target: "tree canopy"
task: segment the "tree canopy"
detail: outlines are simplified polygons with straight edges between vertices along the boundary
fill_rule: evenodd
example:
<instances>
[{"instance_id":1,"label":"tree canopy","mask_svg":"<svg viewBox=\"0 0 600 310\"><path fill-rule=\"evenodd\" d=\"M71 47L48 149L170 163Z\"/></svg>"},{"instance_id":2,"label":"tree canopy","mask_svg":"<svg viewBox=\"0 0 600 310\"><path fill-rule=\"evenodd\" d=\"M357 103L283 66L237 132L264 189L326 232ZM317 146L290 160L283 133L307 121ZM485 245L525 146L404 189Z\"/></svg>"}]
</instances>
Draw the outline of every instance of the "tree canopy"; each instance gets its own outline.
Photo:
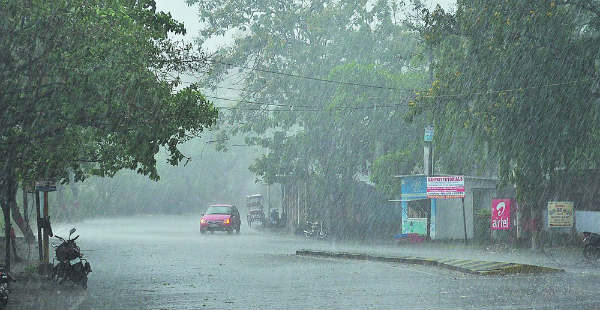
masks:
<instances>
[{"instance_id":1,"label":"tree canopy","mask_svg":"<svg viewBox=\"0 0 600 310\"><path fill-rule=\"evenodd\" d=\"M26 4L17 1L3 0L2 5L2 45L9 53L4 53L0 63L2 88L1 95L3 126L0 133L1 150L8 163L5 167L18 170L25 178L59 178L66 175L67 170L76 171L79 178L84 176L82 169L86 162L96 163L93 172L102 175L111 174L123 168L133 169L157 179L154 156L162 145L170 152L169 162L176 164L184 157L176 146L214 123L218 112L200 93L196 84L178 89L179 81L169 76L179 71L199 69L202 65L202 55L194 53L191 45L183 45L168 38L168 33L185 33L185 28L168 14L157 12L154 1L51 1L31 1Z\"/></svg>"},{"instance_id":2,"label":"tree canopy","mask_svg":"<svg viewBox=\"0 0 600 310\"><path fill-rule=\"evenodd\" d=\"M421 89L427 79L427 64L416 33L405 26L401 17L403 8L394 1L376 1L371 5L368 1L342 2L336 1L287 2L267 0L257 1L236 0L204 2L190 0L198 6L200 20L206 27L198 34L200 43L233 30L238 33L233 46L220 48L209 60L212 65L211 76L206 80L216 86L236 70L242 71L243 86L237 103L226 116L233 129L229 134L244 133L248 143L262 146L269 151L251 166L251 170L264 182L287 184L293 195L301 195L312 209L307 216L323 217L327 214L353 214L355 208L351 190L362 181L369 182L373 162L384 154L406 150L422 139L422 126L406 123L403 118L415 89ZM418 153L409 153L408 164L396 168L412 171L418 163Z\"/></svg>"},{"instance_id":3,"label":"tree canopy","mask_svg":"<svg viewBox=\"0 0 600 310\"><path fill-rule=\"evenodd\" d=\"M436 144L457 145L456 132L468 131L478 146L478 153L495 158L499 165L498 173L502 180L515 186L519 202L535 207L544 206L543 200L548 198L547 185L560 170L573 171L597 167L598 116L597 91L598 49L598 5L595 1L506 1L491 3L487 1L458 1L456 13L450 15L439 8L433 11L423 10L422 36L435 52L433 88L420 94L412 113L421 113L427 110L436 111L436 128L441 134L436 137Z\"/></svg>"},{"instance_id":4,"label":"tree canopy","mask_svg":"<svg viewBox=\"0 0 600 310\"><path fill-rule=\"evenodd\" d=\"M80 180L89 174L110 175L121 169L131 169L158 180L155 156L163 146L167 150L169 163L177 164L185 157L178 149L179 144L195 136L214 123L219 113L199 91L197 85L182 87L175 75L179 72L199 70L204 66L204 57L194 51L193 46L170 40L169 33L185 33L185 27L166 13L156 11L154 0L76 1L30 1L0 0L0 45L4 51L0 56L0 158L0 174L1 202L6 218L8 206L14 203L18 179L29 185L34 180L45 179L66 180L71 172Z\"/></svg>"}]
</instances>

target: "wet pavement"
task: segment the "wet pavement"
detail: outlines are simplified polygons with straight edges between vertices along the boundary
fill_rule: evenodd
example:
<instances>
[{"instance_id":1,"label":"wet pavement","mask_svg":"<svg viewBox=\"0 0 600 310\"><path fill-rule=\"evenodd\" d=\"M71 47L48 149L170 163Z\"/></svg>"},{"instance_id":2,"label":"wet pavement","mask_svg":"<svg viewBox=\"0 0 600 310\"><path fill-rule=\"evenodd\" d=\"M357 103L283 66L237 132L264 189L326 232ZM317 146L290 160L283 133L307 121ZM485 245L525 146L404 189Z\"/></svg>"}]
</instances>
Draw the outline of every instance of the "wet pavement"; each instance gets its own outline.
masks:
<instances>
[{"instance_id":1,"label":"wet pavement","mask_svg":"<svg viewBox=\"0 0 600 310\"><path fill-rule=\"evenodd\" d=\"M526 253L489 253L474 249L448 245L406 245L402 246L337 243L312 240L251 230L243 225L241 235L222 233L200 235L198 229L199 216L146 216L134 218L92 220L77 224L80 247L92 265L87 291L68 285L59 286L41 281L21 281L14 286L8 309L247 309L347 309L351 308L408 309L600 309L600 298L597 293L600 282L600 266L580 263L578 253L562 252L549 255ZM560 264L567 272L555 274L487 276L473 275L431 266L296 256L294 251L307 248L336 251L356 251L387 254L471 259L475 256L499 261L516 260L526 263ZM71 226L57 226L54 233L65 234Z\"/></svg>"}]
</instances>

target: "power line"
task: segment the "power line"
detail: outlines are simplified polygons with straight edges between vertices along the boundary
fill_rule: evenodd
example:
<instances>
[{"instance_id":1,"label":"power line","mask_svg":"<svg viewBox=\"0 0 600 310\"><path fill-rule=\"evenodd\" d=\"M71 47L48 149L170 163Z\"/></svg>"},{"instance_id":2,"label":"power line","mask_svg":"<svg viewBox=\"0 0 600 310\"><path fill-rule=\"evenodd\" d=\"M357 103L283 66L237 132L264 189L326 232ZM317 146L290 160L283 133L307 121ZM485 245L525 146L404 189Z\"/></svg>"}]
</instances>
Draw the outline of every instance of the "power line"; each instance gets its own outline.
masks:
<instances>
[{"instance_id":1,"label":"power line","mask_svg":"<svg viewBox=\"0 0 600 310\"><path fill-rule=\"evenodd\" d=\"M581 79L565 82L552 83L535 86L524 87L508 89L495 90L491 90L466 94L450 94L428 95L423 95L419 97L424 98L429 98L433 99L438 98L467 98L472 96L483 95L487 95L492 94L513 92L529 90L536 89L547 88L559 86L572 85L582 82L588 82L599 81L596 79ZM419 96L418 91L415 95Z\"/></svg>"},{"instance_id":2,"label":"power line","mask_svg":"<svg viewBox=\"0 0 600 310\"><path fill-rule=\"evenodd\" d=\"M414 91L415 97L435 99L438 98L468 98L473 96L494 94L506 92L515 92L529 90L562 86L574 85L581 82L589 82L600 81L597 79L580 79L571 81L563 82L552 83L535 86L505 89L494 90L490 90L465 94L448 94L426 95L421 95L421 93L426 91ZM228 87L222 86L217 86L216 89L225 89L237 91L248 91L247 89L235 88ZM366 97L366 99L384 99L387 97ZM194 84L194 82L184 82L190 84Z\"/></svg>"},{"instance_id":3,"label":"power line","mask_svg":"<svg viewBox=\"0 0 600 310\"><path fill-rule=\"evenodd\" d=\"M205 97L215 99L235 102L252 104L256 105L265 106L287 107L292 111L320 111L343 110L375 110L379 108L396 108L404 106L400 104L390 105L378 105L374 104L373 106L341 106L333 107L329 109L325 108L320 108L315 106L301 105L278 104L272 103L265 103L240 99L227 98L215 96L205 95ZM260 108L253 109L249 109L236 107L218 107L221 108L234 108L244 110L259 110ZM282 110L272 110L275 111L284 111Z\"/></svg>"},{"instance_id":4,"label":"power line","mask_svg":"<svg viewBox=\"0 0 600 310\"><path fill-rule=\"evenodd\" d=\"M241 68L256 71L292 77L337 84L345 85L366 87L380 89L410 92L417 97L434 99L437 98L468 98L472 96L485 95L507 92L513 92L562 86L574 85L581 82L589 82L598 81L598 79L591 79L587 78L570 81L545 84L536 86L523 87L497 90L490 90L465 94L448 94L426 95L421 95L420 93L425 91L418 91L414 89L406 89L376 85L364 84L360 83L339 81L306 76L271 70L254 68L246 66L235 65L235 64L213 60L208 60L214 63ZM245 89L234 88L222 86L218 86L214 88L227 89L237 91L248 91ZM369 99L376 99L374 97Z\"/></svg>"},{"instance_id":5,"label":"power line","mask_svg":"<svg viewBox=\"0 0 600 310\"><path fill-rule=\"evenodd\" d=\"M319 109L275 109L271 110L263 108L252 108L232 107L216 106L214 107L218 109L229 110L250 111L255 111L276 112L324 112L329 110Z\"/></svg>"},{"instance_id":6,"label":"power line","mask_svg":"<svg viewBox=\"0 0 600 310\"><path fill-rule=\"evenodd\" d=\"M208 88L221 89L232 90L242 92L248 92L251 94L257 94L258 91L250 91L249 89L241 88L235 88L223 86L216 86L212 87L206 87L208 90ZM369 96L367 97L361 97L362 99L366 99L370 100L375 99L388 99L391 97L389 96L379 96L373 97Z\"/></svg>"},{"instance_id":7,"label":"power line","mask_svg":"<svg viewBox=\"0 0 600 310\"><path fill-rule=\"evenodd\" d=\"M381 89L414 93L416 90L398 88L396 87L390 87L378 85L365 84L361 83L340 81L321 78L314 77L295 74L272 70L255 68L250 67L246 66L236 65L231 63L223 62L215 60L208 60L214 63L228 66L241 68L249 70L273 74L285 76L310 80L329 83L344 85L370 88Z\"/></svg>"},{"instance_id":8,"label":"power line","mask_svg":"<svg viewBox=\"0 0 600 310\"><path fill-rule=\"evenodd\" d=\"M225 108L233 110L245 110L286 111L321 111L344 110L365 110L381 108L397 108L403 106L399 104L393 105L375 105L367 107L347 106L334 107L330 109L317 108L313 106L303 106L295 105L277 104L263 103L252 101L211 96L206 96L206 97L223 100L237 102L247 103L265 106L290 107L290 110L277 109L279 110L251 109L232 107L219 107L221 108ZM570 85L574 85L580 82L588 82L599 81L596 79L580 79L572 81L553 83L535 86L498 90L492 90L467 94L427 95L419 96L422 98L468 98L472 96L494 94L506 92L506 93L536 89ZM418 91L415 96L419 97Z\"/></svg>"}]
</instances>

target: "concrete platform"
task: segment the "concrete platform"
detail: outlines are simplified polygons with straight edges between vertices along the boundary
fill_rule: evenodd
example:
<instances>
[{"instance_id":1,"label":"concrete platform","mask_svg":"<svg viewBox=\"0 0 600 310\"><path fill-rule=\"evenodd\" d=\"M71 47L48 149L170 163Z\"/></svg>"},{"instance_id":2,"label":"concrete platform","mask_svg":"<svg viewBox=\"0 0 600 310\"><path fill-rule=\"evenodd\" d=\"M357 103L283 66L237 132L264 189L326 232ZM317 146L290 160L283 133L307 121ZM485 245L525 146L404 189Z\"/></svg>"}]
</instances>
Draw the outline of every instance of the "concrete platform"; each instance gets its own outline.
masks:
<instances>
[{"instance_id":1,"label":"concrete platform","mask_svg":"<svg viewBox=\"0 0 600 310\"><path fill-rule=\"evenodd\" d=\"M369 254L341 252L320 251L308 250L298 250L295 255L303 256L324 257L376 261L401 263L436 266L458 271L471 274L484 275L489 275L527 273L539 273L564 272L564 269L560 269L548 267L518 263L503 262L453 259L443 258L429 258L410 256L381 256Z\"/></svg>"}]
</instances>

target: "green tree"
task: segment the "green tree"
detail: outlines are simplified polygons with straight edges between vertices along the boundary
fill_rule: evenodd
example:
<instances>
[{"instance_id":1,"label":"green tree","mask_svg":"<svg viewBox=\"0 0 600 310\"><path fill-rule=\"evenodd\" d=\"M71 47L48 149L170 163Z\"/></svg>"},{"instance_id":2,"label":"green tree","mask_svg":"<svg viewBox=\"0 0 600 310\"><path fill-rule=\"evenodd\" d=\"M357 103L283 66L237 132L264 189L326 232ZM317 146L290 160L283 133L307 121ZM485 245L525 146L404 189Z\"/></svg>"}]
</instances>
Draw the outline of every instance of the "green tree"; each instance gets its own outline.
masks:
<instances>
[{"instance_id":1,"label":"green tree","mask_svg":"<svg viewBox=\"0 0 600 310\"><path fill-rule=\"evenodd\" d=\"M407 124L401 119L415 90L422 87L427 75L415 33L405 27L399 17L401 9L395 1L376 1L372 6L366 1L322 1L300 2L225 0L207 2L190 0L199 5L199 18L206 26L200 34L200 42L234 29L241 33L232 47L221 48L211 60L214 66L210 80L215 85L225 78L234 64L242 67L244 74L244 91L240 94L243 99L227 117L232 124L240 124L233 133L246 133L248 143L260 145L270 151L250 168L266 183L277 182L287 184L296 191L303 186L310 186L309 204L322 206L315 213L325 214L340 213L342 221L352 216L353 202L353 186L357 185L361 175L368 174L372 163L379 156L396 150L401 145L412 143L422 134L415 126Z\"/></svg>"},{"instance_id":2,"label":"green tree","mask_svg":"<svg viewBox=\"0 0 600 310\"><path fill-rule=\"evenodd\" d=\"M193 52L192 46L175 42L168 38L169 33L185 33L185 28L168 14L157 11L153 0L87 1L30 1L0 0L0 45L7 53L0 55L0 115L3 125L0 129L0 154L3 159L0 171L0 202L7 220L10 205L14 205L18 179L27 184L41 178L67 180L71 171L79 181L89 173L108 177L124 167L158 180L155 156L162 146L169 152L168 163L175 165L186 157L177 149L179 144L200 133L204 128L213 124L218 112L193 85L177 90L180 81L169 76L178 72L200 69L202 57Z\"/></svg>"},{"instance_id":3,"label":"green tree","mask_svg":"<svg viewBox=\"0 0 600 310\"><path fill-rule=\"evenodd\" d=\"M599 5L596 1L564 1L541 0L537 1L458 1L456 14L448 14L439 8L431 12L423 10L423 37L435 51L435 80L431 89L421 95L413 111L418 114L426 110L436 110L437 130L442 135L436 136L436 144L455 145L454 132L470 132L482 156L494 157L499 165L498 173L502 180L515 186L519 203L530 208L537 218L549 195L544 191L560 170L571 171L597 166L598 117L597 100L598 37Z\"/></svg>"}]
</instances>

